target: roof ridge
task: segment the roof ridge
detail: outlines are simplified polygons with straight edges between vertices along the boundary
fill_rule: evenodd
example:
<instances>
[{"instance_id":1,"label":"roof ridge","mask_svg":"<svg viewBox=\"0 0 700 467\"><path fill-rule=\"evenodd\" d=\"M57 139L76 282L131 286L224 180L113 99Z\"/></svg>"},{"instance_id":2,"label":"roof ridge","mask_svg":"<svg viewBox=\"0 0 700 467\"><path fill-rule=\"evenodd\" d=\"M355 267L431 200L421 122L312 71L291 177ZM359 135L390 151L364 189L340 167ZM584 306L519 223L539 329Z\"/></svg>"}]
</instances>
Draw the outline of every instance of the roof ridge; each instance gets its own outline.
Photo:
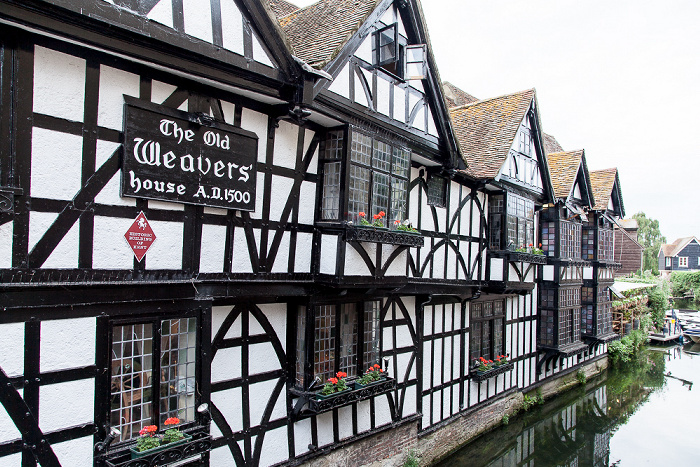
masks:
<instances>
[{"instance_id":1,"label":"roof ridge","mask_svg":"<svg viewBox=\"0 0 700 467\"><path fill-rule=\"evenodd\" d=\"M495 100L514 96L524 94L531 91L536 93L535 88L531 88L525 90L499 96L488 98L482 99L478 101L451 108L449 110L460 110L467 107L489 102Z\"/></svg>"}]
</instances>

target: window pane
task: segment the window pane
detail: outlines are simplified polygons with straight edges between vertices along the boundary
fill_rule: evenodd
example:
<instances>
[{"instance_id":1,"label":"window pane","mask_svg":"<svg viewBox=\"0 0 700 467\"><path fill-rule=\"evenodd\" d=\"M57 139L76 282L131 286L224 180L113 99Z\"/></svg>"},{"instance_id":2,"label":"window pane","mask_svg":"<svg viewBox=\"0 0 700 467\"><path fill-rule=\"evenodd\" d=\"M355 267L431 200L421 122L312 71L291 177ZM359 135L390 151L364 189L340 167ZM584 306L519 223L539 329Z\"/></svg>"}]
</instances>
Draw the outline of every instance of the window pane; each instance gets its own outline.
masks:
<instances>
[{"instance_id":1,"label":"window pane","mask_svg":"<svg viewBox=\"0 0 700 467\"><path fill-rule=\"evenodd\" d=\"M296 362L296 384L303 388L306 388L304 373L304 363L306 360L305 356L306 342L305 338L306 312L306 308L301 306L298 308L297 323Z\"/></svg>"},{"instance_id":2,"label":"window pane","mask_svg":"<svg viewBox=\"0 0 700 467\"><path fill-rule=\"evenodd\" d=\"M493 321L494 325L494 344L493 342L494 353L493 357L495 357L504 354L503 345L503 319L497 319Z\"/></svg>"},{"instance_id":3,"label":"window pane","mask_svg":"<svg viewBox=\"0 0 700 467\"><path fill-rule=\"evenodd\" d=\"M373 168L386 172L390 171L391 162L392 154L391 156L392 149L388 144L378 140L374 140L374 147L372 163Z\"/></svg>"},{"instance_id":4,"label":"window pane","mask_svg":"<svg viewBox=\"0 0 700 467\"><path fill-rule=\"evenodd\" d=\"M400 177L408 179L409 175L410 163L410 150L394 146L393 149L392 173Z\"/></svg>"},{"instance_id":5,"label":"window pane","mask_svg":"<svg viewBox=\"0 0 700 467\"><path fill-rule=\"evenodd\" d=\"M381 301L372 301L364 303L364 343L363 362L365 367L379 362L379 345L380 339L379 335L380 331L380 319Z\"/></svg>"},{"instance_id":6,"label":"window pane","mask_svg":"<svg viewBox=\"0 0 700 467\"><path fill-rule=\"evenodd\" d=\"M314 355L314 376L319 377L324 384L335 372L335 350L336 346L335 315L335 306L328 305L316 307L315 330Z\"/></svg>"},{"instance_id":7,"label":"window pane","mask_svg":"<svg viewBox=\"0 0 700 467\"><path fill-rule=\"evenodd\" d=\"M323 191L321 214L322 220L337 220L339 216L340 190L340 182L341 162L325 163L324 166Z\"/></svg>"},{"instance_id":8,"label":"window pane","mask_svg":"<svg viewBox=\"0 0 700 467\"><path fill-rule=\"evenodd\" d=\"M151 324L139 324L137 325L115 326L113 330L113 336L111 360L111 378L110 425L119 429L121 433L121 440L126 440L138 436L138 432L144 427L151 424L152 380L152 334L153 330Z\"/></svg>"},{"instance_id":9,"label":"window pane","mask_svg":"<svg viewBox=\"0 0 700 467\"><path fill-rule=\"evenodd\" d=\"M196 318L183 318L185 319L168 320L162 321L161 334L160 425L168 418L176 417L185 422L193 421L195 410L195 366L197 349L196 344Z\"/></svg>"},{"instance_id":10,"label":"window pane","mask_svg":"<svg viewBox=\"0 0 700 467\"><path fill-rule=\"evenodd\" d=\"M370 176L370 170L365 168L354 165L350 165L348 176L349 176L348 211L348 220L356 223L359 222L359 212L366 212L371 223L371 217L368 212L369 202Z\"/></svg>"},{"instance_id":11,"label":"window pane","mask_svg":"<svg viewBox=\"0 0 700 467\"><path fill-rule=\"evenodd\" d=\"M471 324L470 353L470 358L474 364L474 360L478 360L482 355L481 350L481 322L475 322Z\"/></svg>"},{"instance_id":12,"label":"window pane","mask_svg":"<svg viewBox=\"0 0 700 467\"><path fill-rule=\"evenodd\" d=\"M436 176L431 176L428 180L428 189L427 200L428 204L433 206L444 207L446 203L446 184L447 180L445 178Z\"/></svg>"},{"instance_id":13,"label":"window pane","mask_svg":"<svg viewBox=\"0 0 700 467\"><path fill-rule=\"evenodd\" d=\"M379 173L375 173L373 177L372 192L372 208L371 212L373 216L383 210L386 214L389 210L389 189L390 177L387 175ZM386 219L385 217L382 221L385 227L387 226Z\"/></svg>"},{"instance_id":14,"label":"window pane","mask_svg":"<svg viewBox=\"0 0 700 467\"><path fill-rule=\"evenodd\" d=\"M391 62L397 61L396 52L396 25L387 28L382 31L378 32L379 58L379 65L385 64Z\"/></svg>"},{"instance_id":15,"label":"window pane","mask_svg":"<svg viewBox=\"0 0 700 467\"><path fill-rule=\"evenodd\" d=\"M370 137L362 133L355 131L352 132L351 157L351 161L359 163L363 165L369 166L371 165L372 151L372 141Z\"/></svg>"},{"instance_id":16,"label":"window pane","mask_svg":"<svg viewBox=\"0 0 700 467\"><path fill-rule=\"evenodd\" d=\"M323 158L331 160L342 160L344 137L344 130L338 130L336 131L331 131L327 133L326 138L324 142L323 154Z\"/></svg>"},{"instance_id":17,"label":"window pane","mask_svg":"<svg viewBox=\"0 0 700 467\"><path fill-rule=\"evenodd\" d=\"M341 310L340 343L340 358L339 371L344 371L350 376L356 376L357 360L358 351L357 346L358 336L357 313L354 304L343 304Z\"/></svg>"},{"instance_id":18,"label":"window pane","mask_svg":"<svg viewBox=\"0 0 700 467\"><path fill-rule=\"evenodd\" d=\"M392 177L391 180L392 185L391 202L391 209L389 217L389 220L397 220L402 221L406 219L406 207L407 185L407 181ZM394 225L393 221L389 223L392 228Z\"/></svg>"}]
</instances>

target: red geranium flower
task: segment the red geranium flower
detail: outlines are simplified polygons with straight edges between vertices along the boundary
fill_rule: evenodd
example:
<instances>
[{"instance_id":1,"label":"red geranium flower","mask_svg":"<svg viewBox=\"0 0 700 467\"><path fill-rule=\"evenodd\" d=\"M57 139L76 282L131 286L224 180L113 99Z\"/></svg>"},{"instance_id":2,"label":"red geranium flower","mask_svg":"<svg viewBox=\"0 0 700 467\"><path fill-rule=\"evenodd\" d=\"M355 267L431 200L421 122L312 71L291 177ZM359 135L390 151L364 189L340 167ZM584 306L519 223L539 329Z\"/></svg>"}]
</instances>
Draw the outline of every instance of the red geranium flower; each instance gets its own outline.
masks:
<instances>
[{"instance_id":1,"label":"red geranium flower","mask_svg":"<svg viewBox=\"0 0 700 467\"><path fill-rule=\"evenodd\" d=\"M329 378L329 380L328 381L333 384L337 384L339 379L331 377L333 378Z\"/></svg>"},{"instance_id":2,"label":"red geranium flower","mask_svg":"<svg viewBox=\"0 0 700 467\"><path fill-rule=\"evenodd\" d=\"M175 417L170 417L172 418L169 418L164 421L164 425L175 425L180 423L180 422L179 418Z\"/></svg>"},{"instance_id":3,"label":"red geranium flower","mask_svg":"<svg viewBox=\"0 0 700 467\"><path fill-rule=\"evenodd\" d=\"M340 371L336 373L336 377L338 378L342 378L347 377L347 373Z\"/></svg>"},{"instance_id":4,"label":"red geranium flower","mask_svg":"<svg viewBox=\"0 0 700 467\"><path fill-rule=\"evenodd\" d=\"M378 369L381 367L377 364L375 364L374 363L373 368Z\"/></svg>"},{"instance_id":5,"label":"red geranium flower","mask_svg":"<svg viewBox=\"0 0 700 467\"><path fill-rule=\"evenodd\" d=\"M360 212L357 214L361 217L365 217L366 215L366 213L364 212Z\"/></svg>"},{"instance_id":6,"label":"red geranium flower","mask_svg":"<svg viewBox=\"0 0 700 467\"><path fill-rule=\"evenodd\" d=\"M373 216L373 220L374 219L376 220L381 218L382 217L378 214L376 214Z\"/></svg>"}]
</instances>

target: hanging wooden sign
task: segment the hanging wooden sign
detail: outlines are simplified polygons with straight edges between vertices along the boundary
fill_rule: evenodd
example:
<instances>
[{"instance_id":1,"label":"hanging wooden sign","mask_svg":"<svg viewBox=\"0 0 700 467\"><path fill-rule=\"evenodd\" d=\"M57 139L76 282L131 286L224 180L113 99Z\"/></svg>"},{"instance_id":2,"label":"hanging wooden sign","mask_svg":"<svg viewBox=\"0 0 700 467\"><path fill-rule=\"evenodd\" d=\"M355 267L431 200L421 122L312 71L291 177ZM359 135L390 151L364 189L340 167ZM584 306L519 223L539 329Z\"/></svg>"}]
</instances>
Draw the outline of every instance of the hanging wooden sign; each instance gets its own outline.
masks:
<instances>
[{"instance_id":1,"label":"hanging wooden sign","mask_svg":"<svg viewBox=\"0 0 700 467\"><path fill-rule=\"evenodd\" d=\"M125 138L121 180L121 196L152 199L249 211L255 210L257 171L257 136L251 132L215 121L211 118L160 106L133 98L125 96Z\"/></svg>"}]
</instances>

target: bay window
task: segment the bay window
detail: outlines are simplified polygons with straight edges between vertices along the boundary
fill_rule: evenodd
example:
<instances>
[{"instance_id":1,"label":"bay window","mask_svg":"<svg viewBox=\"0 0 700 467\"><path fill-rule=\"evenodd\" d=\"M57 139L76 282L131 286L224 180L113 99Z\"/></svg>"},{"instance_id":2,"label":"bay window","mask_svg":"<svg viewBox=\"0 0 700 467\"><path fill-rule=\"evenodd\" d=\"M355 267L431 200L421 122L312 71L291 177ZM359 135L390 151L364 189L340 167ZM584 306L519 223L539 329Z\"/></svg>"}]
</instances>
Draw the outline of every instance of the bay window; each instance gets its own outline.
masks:
<instances>
[{"instance_id":1,"label":"bay window","mask_svg":"<svg viewBox=\"0 0 700 467\"><path fill-rule=\"evenodd\" d=\"M112 328L111 354L110 425L119 429L121 441L137 437L141 429L149 424L161 427L167 418L176 417L184 423L195 421L195 385L197 345L197 318L176 319L143 321L136 323L115 324Z\"/></svg>"},{"instance_id":2,"label":"bay window","mask_svg":"<svg viewBox=\"0 0 700 467\"><path fill-rule=\"evenodd\" d=\"M349 378L361 375L366 367L379 362L380 324L381 300L355 303L316 305L299 308L297 318L296 359L296 381L298 386L307 389L316 378L324 383L339 371L346 372Z\"/></svg>"},{"instance_id":3,"label":"bay window","mask_svg":"<svg viewBox=\"0 0 700 467\"><path fill-rule=\"evenodd\" d=\"M569 345L580 341L581 327L581 287L572 287L550 288L543 287L540 291L540 306L538 344L547 347L557 347Z\"/></svg>"},{"instance_id":4,"label":"bay window","mask_svg":"<svg viewBox=\"0 0 700 467\"><path fill-rule=\"evenodd\" d=\"M320 219L324 221L346 221L359 225L363 214L365 219L371 223L375 221L374 215L385 214L378 222L383 227L393 227L395 220L405 221L407 213L407 197L411 155L411 151L393 141L352 128L347 133L343 130L335 130L327 133L321 152L323 172L323 184ZM345 135L349 135L350 143L347 158L345 155ZM345 185L346 200L342 200L343 180L346 180Z\"/></svg>"},{"instance_id":5,"label":"bay window","mask_svg":"<svg viewBox=\"0 0 700 467\"><path fill-rule=\"evenodd\" d=\"M494 360L496 356L505 354L504 343L505 315L505 300L501 299L493 301L476 301L471 303L470 308L470 360L472 363L482 357L488 360Z\"/></svg>"},{"instance_id":6,"label":"bay window","mask_svg":"<svg viewBox=\"0 0 700 467\"><path fill-rule=\"evenodd\" d=\"M534 201L511 193L507 193L503 195L495 195L490 197L489 202L489 247L493 250L517 249L535 245L534 232L534 218L535 208Z\"/></svg>"}]
</instances>

